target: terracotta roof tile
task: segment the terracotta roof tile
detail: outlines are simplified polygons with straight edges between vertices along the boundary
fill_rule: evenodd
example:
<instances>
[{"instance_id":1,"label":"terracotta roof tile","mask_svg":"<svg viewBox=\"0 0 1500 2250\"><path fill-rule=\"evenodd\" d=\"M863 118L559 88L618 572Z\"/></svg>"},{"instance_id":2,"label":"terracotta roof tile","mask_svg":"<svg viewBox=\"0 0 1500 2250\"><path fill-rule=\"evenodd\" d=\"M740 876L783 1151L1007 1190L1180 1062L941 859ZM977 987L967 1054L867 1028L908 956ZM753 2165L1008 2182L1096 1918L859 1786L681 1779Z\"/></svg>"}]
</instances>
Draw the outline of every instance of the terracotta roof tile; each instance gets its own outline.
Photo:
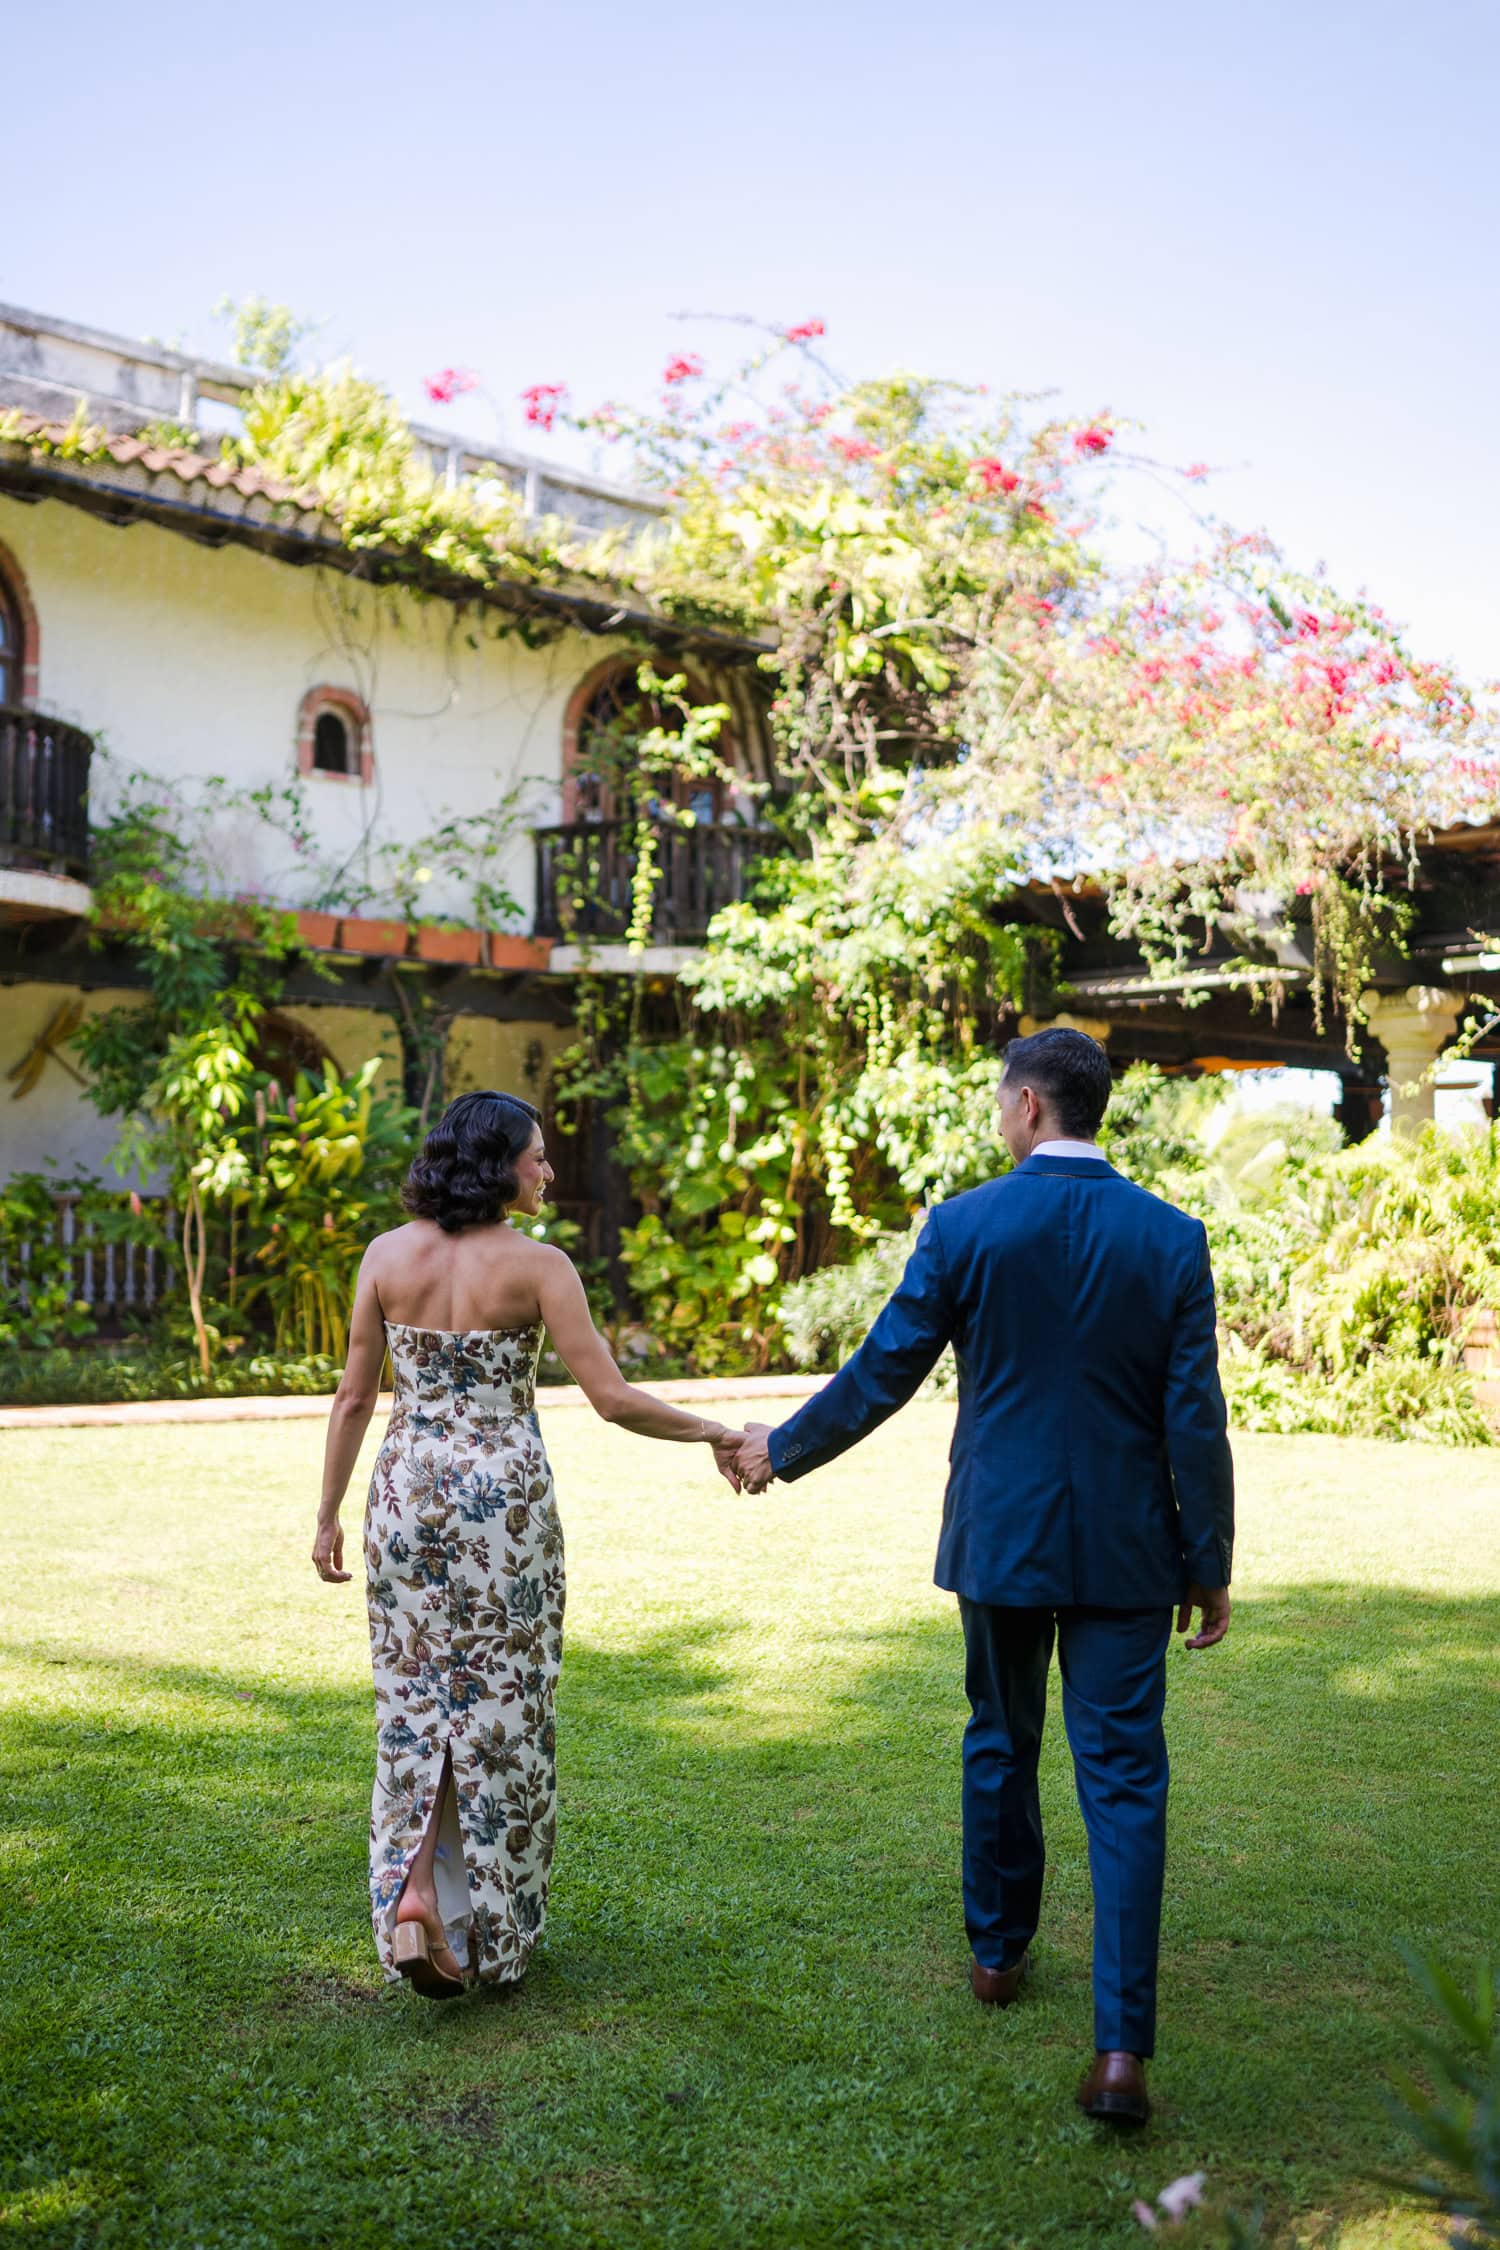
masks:
<instances>
[{"instance_id":1,"label":"terracotta roof tile","mask_svg":"<svg viewBox=\"0 0 1500 2250\"><path fill-rule=\"evenodd\" d=\"M205 483L219 490L229 486L245 498L258 498L311 513L334 513L316 494L298 490L283 480L269 477L260 470L207 456L193 449L154 446L142 437L110 434L102 429L85 433L122 468L137 464L149 474L172 475L185 485ZM60 446L70 439L76 444L79 434L74 425L21 411L6 416L5 440L24 445Z\"/></svg>"}]
</instances>

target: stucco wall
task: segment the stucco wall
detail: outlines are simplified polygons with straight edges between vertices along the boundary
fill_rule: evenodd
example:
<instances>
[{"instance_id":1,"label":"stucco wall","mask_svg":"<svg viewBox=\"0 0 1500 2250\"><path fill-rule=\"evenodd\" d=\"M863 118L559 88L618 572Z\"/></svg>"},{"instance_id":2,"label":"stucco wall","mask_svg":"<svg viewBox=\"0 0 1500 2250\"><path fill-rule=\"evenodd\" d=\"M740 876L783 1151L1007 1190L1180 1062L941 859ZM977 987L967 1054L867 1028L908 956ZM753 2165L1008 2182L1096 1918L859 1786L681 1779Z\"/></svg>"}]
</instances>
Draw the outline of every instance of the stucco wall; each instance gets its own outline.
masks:
<instances>
[{"instance_id":1,"label":"stucco wall","mask_svg":"<svg viewBox=\"0 0 1500 2250\"><path fill-rule=\"evenodd\" d=\"M118 1122L101 1116L64 1064L49 1054L31 1091L18 1098L7 1074L22 1061L59 1009L81 997L76 991L46 982L0 986L0 1180L17 1171L41 1169L52 1161L61 1173L114 1178L107 1161L119 1137ZM141 993L103 989L82 996L86 1016L119 1005L140 1005ZM59 1050L75 1070L82 1068L66 1042Z\"/></svg>"},{"instance_id":2,"label":"stucco wall","mask_svg":"<svg viewBox=\"0 0 1500 2250\"><path fill-rule=\"evenodd\" d=\"M344 777L310 776L305 786L320 860L374 873L370 847L393 837L415 842L449 813L476 813L494 805L517 781L535 782L527 828L558 818L564 712L570 690L613 644L570 631L540 651L497 633L495 614L363 587L336 572L284 564L232 544L215 550L147 524L118 528L54 500L26 506L0 495L0 536L26 575L41 634L38 706L91 732L107 754L96 771L96 796L107 804L117 764L176 781L219 774L238 787L285 783L295 777L298 709L308 688L325 684L354 690L371 710L375 778L368 788ZM227 817L213 838L216 881L223 889L312 904L316 874L251 815ZM503 871L530 924L534 877L529 835L517 834ZM433 915L459 910L463 900L433 884L422 904Z\"/></svg>"},{"instance_id":3,"label":"stucco wall","mask_svg":"<svg viewBox=\"0 0 1500 2250\"><path fill-rule=\"evenodd\" d=\"M452 1094L483 1088L514 1094L543 1107L554 1057L577 1038L574 1029L549 1022L505 1021L465 1017L455 1023L448 1042L447 1063Z\"/></svg>"}]
</instances>

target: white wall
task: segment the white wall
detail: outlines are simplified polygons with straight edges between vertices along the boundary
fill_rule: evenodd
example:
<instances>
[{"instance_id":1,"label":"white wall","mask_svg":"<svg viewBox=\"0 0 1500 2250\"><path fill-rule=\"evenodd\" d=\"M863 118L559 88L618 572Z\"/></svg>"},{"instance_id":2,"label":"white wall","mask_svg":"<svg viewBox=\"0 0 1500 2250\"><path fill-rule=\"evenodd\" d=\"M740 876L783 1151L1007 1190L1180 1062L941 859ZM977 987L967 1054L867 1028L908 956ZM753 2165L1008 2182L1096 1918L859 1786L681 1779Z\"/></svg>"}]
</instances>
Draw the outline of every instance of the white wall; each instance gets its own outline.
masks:
<instances>
[{"instance_id":1,"label":"white wall","mask_svg":"<svg viewBox=\"0 0 1500 2250\"><path fill-rule=\"evenodd\" d=\"M613 646L570 629L541 651L496 634L496 614L364 587L335 571L288 565L232 544L214 550L148 524L116 528L56 500L28 506L0 495L0 536L26 574L40 629L39 705L91 732L107 755L96 768L97 795L107 805L114 762L178 781L219 773L240 788L295 779L298 708L308 687L326 684L355 689L371 709L375 775L370 788L341 777L311 776L305 785L321 858L367 867L371 845L395 836L415 842L446 814L482 811L522 778L538 782L529 828L558 818L563 715L570 690ZM315 874L252 816L229 819L213 840L217 885L294 904L313 902ZM503 873L530 922L534 879L532 845L523 829L511 848ZM422 902L430 914L460 911L463 901L434 885Z\"/></svg>"}]
</instances>

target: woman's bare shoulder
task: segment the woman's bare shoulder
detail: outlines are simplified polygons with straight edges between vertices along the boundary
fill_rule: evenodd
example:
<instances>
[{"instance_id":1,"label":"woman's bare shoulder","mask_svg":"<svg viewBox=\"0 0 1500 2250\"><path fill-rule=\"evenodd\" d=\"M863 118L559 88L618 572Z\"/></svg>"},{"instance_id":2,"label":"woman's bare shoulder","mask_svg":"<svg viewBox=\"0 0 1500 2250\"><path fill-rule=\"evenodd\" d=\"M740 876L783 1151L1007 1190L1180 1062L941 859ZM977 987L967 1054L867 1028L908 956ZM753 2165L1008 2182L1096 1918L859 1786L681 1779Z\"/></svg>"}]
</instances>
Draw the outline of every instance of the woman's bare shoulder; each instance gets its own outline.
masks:
<instances>
[{"instance_id":1,"label":"woman's bare shoulder","mask_svg":"<svg viewBox=\"0 0 1500 2250\"><path fill-rule=\"evenodd\" d=\"M429 1245L432 1239L441 1232L432 1222L425 1220L412 1220L373 1236L364 1250L362 1263L372 1274L389 1266L411 1252Z\"/></svg>"},{"instance_id":2,"label":"woman's bare shoulder","mask_svg":"<svg viewBox=\"0 0 1500 2250\"><path fill-rule=\"evenodd\" d=\"M572 1262L558 1246L507 1229L510 1233L510 1241L505 1254L516 1269L523 1270L538 1278L574 1271Z\"/></svg>"}]
</instances>

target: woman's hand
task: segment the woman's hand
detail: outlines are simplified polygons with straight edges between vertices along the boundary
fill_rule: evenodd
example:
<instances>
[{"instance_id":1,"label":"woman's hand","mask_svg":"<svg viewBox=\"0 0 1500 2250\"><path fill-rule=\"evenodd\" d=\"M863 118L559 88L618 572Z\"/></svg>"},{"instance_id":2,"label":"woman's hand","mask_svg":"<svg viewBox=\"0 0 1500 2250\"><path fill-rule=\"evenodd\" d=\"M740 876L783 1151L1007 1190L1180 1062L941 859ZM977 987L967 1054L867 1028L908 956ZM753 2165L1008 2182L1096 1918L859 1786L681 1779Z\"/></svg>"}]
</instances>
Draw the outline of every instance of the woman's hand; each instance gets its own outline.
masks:
<instances>
[{"instance_id":1,"label":"woman's hand","mask_svg":"<svg viewBox=\"0 0 1500 2250\"><path fill-rule=\"evenodd\" d=\"M738 1470L738 1453L744 1437L743 1431L732 1430L723 1425L705 1425L705 1434L712 1447L716 1466L733 1491L738 1493L743 1489Z\"/></svg>"},{"instance_id":2,"label":"woman's hand","mask_svg":"<svg viewBox=\"0 0 1500 2250\"><path fill-rule=\"evenodd\" d=\"M330 1518L318 1517L312 1560L319 1575L326 1583L347 1582L353 1574L343 1568L343 1529L337 1514Z\"/></svg>"}]
</instances>

